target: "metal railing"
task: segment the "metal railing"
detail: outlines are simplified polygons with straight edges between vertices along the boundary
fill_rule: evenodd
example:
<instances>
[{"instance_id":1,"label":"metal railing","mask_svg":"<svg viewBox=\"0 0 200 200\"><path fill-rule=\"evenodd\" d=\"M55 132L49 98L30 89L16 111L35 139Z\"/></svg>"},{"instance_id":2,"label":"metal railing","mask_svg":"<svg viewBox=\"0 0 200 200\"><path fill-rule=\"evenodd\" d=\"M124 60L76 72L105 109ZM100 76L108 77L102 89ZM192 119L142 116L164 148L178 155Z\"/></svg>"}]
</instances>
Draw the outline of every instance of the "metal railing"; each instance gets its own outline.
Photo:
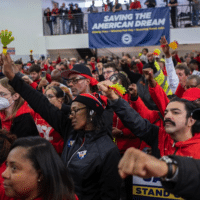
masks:
<instances>
[{"instance_id":1,"label":"metal railing","mask_svg":"<svg viewBox=\"0 0 200 200\"><path fill-rule=\"evenodd\" d=\"M49 17L50 21L47 21L47 16L43 17L43 26L44 34L45 36L52 35L58 35L77 34L88 33L88 13L82 13L80 14L76 14L63 16L59 16ZM177 6L175 15L173 14L174 15L170 17L171 28L181 28L190 27L194 25L195 16L194 15L193 9L191 5L180 5L178 6ZM199 19L199 15L197 18Z\"/></svg>"},{"instance_id":2,"label":"metal railing","mask_svg":"<svg viewBox=\"0 0 200 200\"><path fill-rule=\"evenodd\" d=\"M182 28L195 26L194 22L195 18L195 14L193 8L191 4L187 5L183 5L177 6L177 17L176 15L177 21L177 27ZM197 17L199 21L199 16L197 16Z\"/></svg>"},{"instance_id":3,"label":"metal railing","mask_svg":"<svg viewBox=\"0 0 200 200\"><path fill-rule=\"evenodd\" d=\"M80 13L82 14L77 14L62 16L54 16L49 18L47 17L43 17L43 26L44 34L45 36L52 35L61 35L74 34L78 34L87 33L88 31L88 14ZM51 20L48 20L49 19Z\"/></svg>"}]
</instances>

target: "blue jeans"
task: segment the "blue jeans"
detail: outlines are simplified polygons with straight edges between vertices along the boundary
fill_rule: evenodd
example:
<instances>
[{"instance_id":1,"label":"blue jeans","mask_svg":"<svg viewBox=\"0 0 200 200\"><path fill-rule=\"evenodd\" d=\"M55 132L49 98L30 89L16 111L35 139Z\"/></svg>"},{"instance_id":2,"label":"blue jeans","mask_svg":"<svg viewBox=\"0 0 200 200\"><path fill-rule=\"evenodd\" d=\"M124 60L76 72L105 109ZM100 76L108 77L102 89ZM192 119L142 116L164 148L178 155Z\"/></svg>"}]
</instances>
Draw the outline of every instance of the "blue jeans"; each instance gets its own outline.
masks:
<instances>
[{"instance_id":1,"label":"blue jeans","mask_svg":"<svg viewBox=\"0 0 200 200\"><path fill-rule=\"evenodd\" d=\"M62 18L61 21L62 26L63 34L68 34L69 32L69 20L66 18Z\"/></svg>"},{"instance_id":2,"label":"blue jeans","mask_svg":"<svg viewBox=\"0 0 200 200\"><path fill-rule=\"evenodd\" d=\"M198 10L193 10L192 17L192 23L194 26L198 25L199 17L199 10L197 9Z\"/></svg>"}]
</instances>

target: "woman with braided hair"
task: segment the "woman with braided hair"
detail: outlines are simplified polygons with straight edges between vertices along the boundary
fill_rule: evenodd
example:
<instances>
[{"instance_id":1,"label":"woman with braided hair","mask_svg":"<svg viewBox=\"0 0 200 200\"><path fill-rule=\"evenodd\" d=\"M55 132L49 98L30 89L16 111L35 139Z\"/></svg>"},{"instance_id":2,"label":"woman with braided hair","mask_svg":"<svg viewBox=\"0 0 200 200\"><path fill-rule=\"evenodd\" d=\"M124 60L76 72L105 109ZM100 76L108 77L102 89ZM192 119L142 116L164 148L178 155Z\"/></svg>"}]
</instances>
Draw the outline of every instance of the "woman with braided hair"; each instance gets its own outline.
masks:
<instances>
[{"instance_id":1,"label":"woman with braided hair","mask_svg":"<svg viewBox=\"0 0 200 200\"><path fill-rule=\"evenodd\" d=\"M16 135L12 134L11 135L8 131L1 129L0 130L0 174L1 174L5 171L6 167L5 161L10 151L11 146L16 139L17 138ZM6 200L8 198L4 196L5 190L4 192L3 183L3 179L1 175L0 178L0 199L2 199Z\"/></svg>"}]
</instances>

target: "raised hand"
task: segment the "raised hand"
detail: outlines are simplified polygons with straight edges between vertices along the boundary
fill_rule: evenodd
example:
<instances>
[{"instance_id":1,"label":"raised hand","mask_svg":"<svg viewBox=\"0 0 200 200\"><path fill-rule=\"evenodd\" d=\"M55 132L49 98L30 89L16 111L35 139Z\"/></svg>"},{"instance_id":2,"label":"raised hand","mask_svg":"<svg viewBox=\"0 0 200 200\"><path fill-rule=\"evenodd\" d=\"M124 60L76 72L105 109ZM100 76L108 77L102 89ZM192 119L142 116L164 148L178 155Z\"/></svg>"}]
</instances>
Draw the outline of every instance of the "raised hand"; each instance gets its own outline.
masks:
<instances>
[{"instance_id":1,"label":"raised hand","mask_svg":"<svg viewBox=\"0 0 200 200\"><path fill-rule=\"evenodd\" d=\"M149 86L153 88L155 87L157 83L156 82L153 77L153 70L149 68L145 69L143 69L143 73L145 77L146 80L148 80Z\"/></svg>"},{"instance_id":2,"label":"raised hand","mask_svg":"<svg viewBox=\"0 0 200 200\"><path fill-rule=\"evenodd\" d=\"M146 80L151 81L153 78L153 69L149 68L145 68L147 69L143 69L143 73L144 75Z\"/></svg>"},{"instance_id":3,"label":"raised hand","mask_svg":"<svg viewBox=\"0 0 200 200\"><path fill-rule=\"evenodd\" d=\"M160 41L163 53L165 54L166 58L169 58L171 56L170 53L170 49L167 41L165 37L166 36L162 36Z\"/></svg>"},{"instance_id":4,"label":"raised hand","mask_svg":"<svg viewBox=\"0 0 200 200\"><path fill-rule=\"evenodd\" d=\"M12 80L14 78L15 74L13 70L12 63L12 61L9 54L3 55L5 54L2 54L3 66L2 71L5 76L10 80Z\"/></svg>"},{"instance_id":5,"label":"raised hand","mask_svg":"<svg viewBox=\"0 0 200 200\"><path fill-rule=\"evenodd\" d=\"M132 147L128 149L127 150L122 158L119 163L118 167L120 176L123 178L125 178L129 175L134 175L138 176L142 178L159 177L163 177L167 175L168 170L168 166L167 165L164 161L160 161L160 160L141 151Z\"/></svg>"},{"instance_id":6,"label":"raised hand","mask_svg":"<svg viewBox=\"0 0 200 200\"><path fill-rule=\"evenodd\" d=\"M128 90L132 97L136 97L137 95L137 85L133 83L128 87Z\"/></svg>"},{"instance_id":7,"label":"raised hand","mask_svg":"<svg viewBox=\"0 0 200 200\"><path fill-rule=\"evenodd\" d=\"M28 84L32 84L34 82L27 76L23 76L22 79Z\"/></svg>"},{"instance_id":8,"label":"raised hand","mask_svg":"<svg viewBox=\"0 0 200 200\"><path fill-rule=\"evenodd\" d=\"M97 86L98 86L99 90L102 91L103 95L104 95L110 100L114 100L119 98L119 97L109 86L113 85L113 83L111 81L107 80L105 81L99 82Z\"/></svg>"},{"instance_id":9,"label":"raised hand","mask_svg":"<svg viewBox=\"0 0 200 200\"><path fill-rule=\"evenodd\" d=\"M119 136L123 135L122 134L122 131L119 129L115 127L112 127L112 134L114 137Z\"/></svg>"},{"instance_id":10,"label":"raised hand","mask_svg":"<svg viewBox=\"0 0 200 200\"><path fill-rule=\"evenodd\" d=\"M45 78L42 78L38 86L38 89L42 89L43 87L47 86L48 82Z\"/></svg>"},{"instance_id":11,"label":"raised hand","mask_svg":"<svg viewBox=\"0 0 200 200\"><path fill-rule=\"evenodd\" d=\"M101 63L97 63L97 66L99 74L100 76L103 72L103 64Z\"/></svg>"}]
</instances>

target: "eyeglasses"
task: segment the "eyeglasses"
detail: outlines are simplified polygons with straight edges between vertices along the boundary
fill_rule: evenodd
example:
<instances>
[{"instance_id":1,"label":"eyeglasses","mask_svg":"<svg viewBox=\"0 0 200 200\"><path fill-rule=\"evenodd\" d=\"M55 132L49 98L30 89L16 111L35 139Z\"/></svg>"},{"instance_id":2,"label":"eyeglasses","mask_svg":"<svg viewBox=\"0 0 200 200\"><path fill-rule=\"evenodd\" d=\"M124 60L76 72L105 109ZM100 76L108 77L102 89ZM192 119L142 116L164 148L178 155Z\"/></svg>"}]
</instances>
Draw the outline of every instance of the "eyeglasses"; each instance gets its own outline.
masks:
<instances>
[{"instance_id":1,"label":"eyeglasses","mask_svg":"<svg viewBox=\"0 0 200 200\"><path fill-rule=\"evenodd\" d=\"M111 82L115 82L119 80L118 75L117 74L113 74L109 79Z\"/></svg>"},{"instance_id":2,"label":"eyeglasses","mask_svg":"<svg viewBox=\"0 0 200 200\"><path fill-rule=\"evenodd\" d=\"M110 72L115 72L113 71L107 71L103 72L103 75L108 74L112 73Z\"/></svg>"},{"instance_id":3,"label":"eyeglasses","mask_svg":"<svg viewBox=\"0 0 200 200\"><path fill-rule=\"evenodd\" d=\"M186 85L186 89L194 88L198 86L196 85L197 86L192 85Z\"/></svg>"},{"instance_id":4,"label":"eyeglasses","mask_svg":"<svg viewBox=\"0 0 200 200\"><path fill-rule=\"evenodd\" d=\"M79 111L86 108L87 107L81 107L83 108L79 108L75 110L73 110L68 114L74 116L77 114L78 110Z\"/></svg>"},{"instance_id":5,"label":"eyeglasses","mask_svg":"<svg viewBox=\"0 0 200 200\"><path fill-rule=\"evenodd\" d=\"M68 84L72 83L73 84L77 84L79 80L83 80L87 78L82 77L84 78L79 78L71 79L67 79L66 82Z\"/></svg>"},{"instance_id":6,"label":"eyeglasses","mask_svg":"<svg viewBox=\"0 0 200 200\"><path fill-rule=\"evenodd\" d=\"M200 104L200 98L198 99L197 99L194 101L192 101L198 104Z\"/></svg>"},{"instance_id":7,"label":"eyeglasses","mask_svg":"<svg viewBox=\"0 0 200 200\"><path fill-rule=\"evenodd\" d=\"M51 98L56 97L54 95L50 94L45 96L49 99L53 99Z\"/></svg>"}]
</instances>

